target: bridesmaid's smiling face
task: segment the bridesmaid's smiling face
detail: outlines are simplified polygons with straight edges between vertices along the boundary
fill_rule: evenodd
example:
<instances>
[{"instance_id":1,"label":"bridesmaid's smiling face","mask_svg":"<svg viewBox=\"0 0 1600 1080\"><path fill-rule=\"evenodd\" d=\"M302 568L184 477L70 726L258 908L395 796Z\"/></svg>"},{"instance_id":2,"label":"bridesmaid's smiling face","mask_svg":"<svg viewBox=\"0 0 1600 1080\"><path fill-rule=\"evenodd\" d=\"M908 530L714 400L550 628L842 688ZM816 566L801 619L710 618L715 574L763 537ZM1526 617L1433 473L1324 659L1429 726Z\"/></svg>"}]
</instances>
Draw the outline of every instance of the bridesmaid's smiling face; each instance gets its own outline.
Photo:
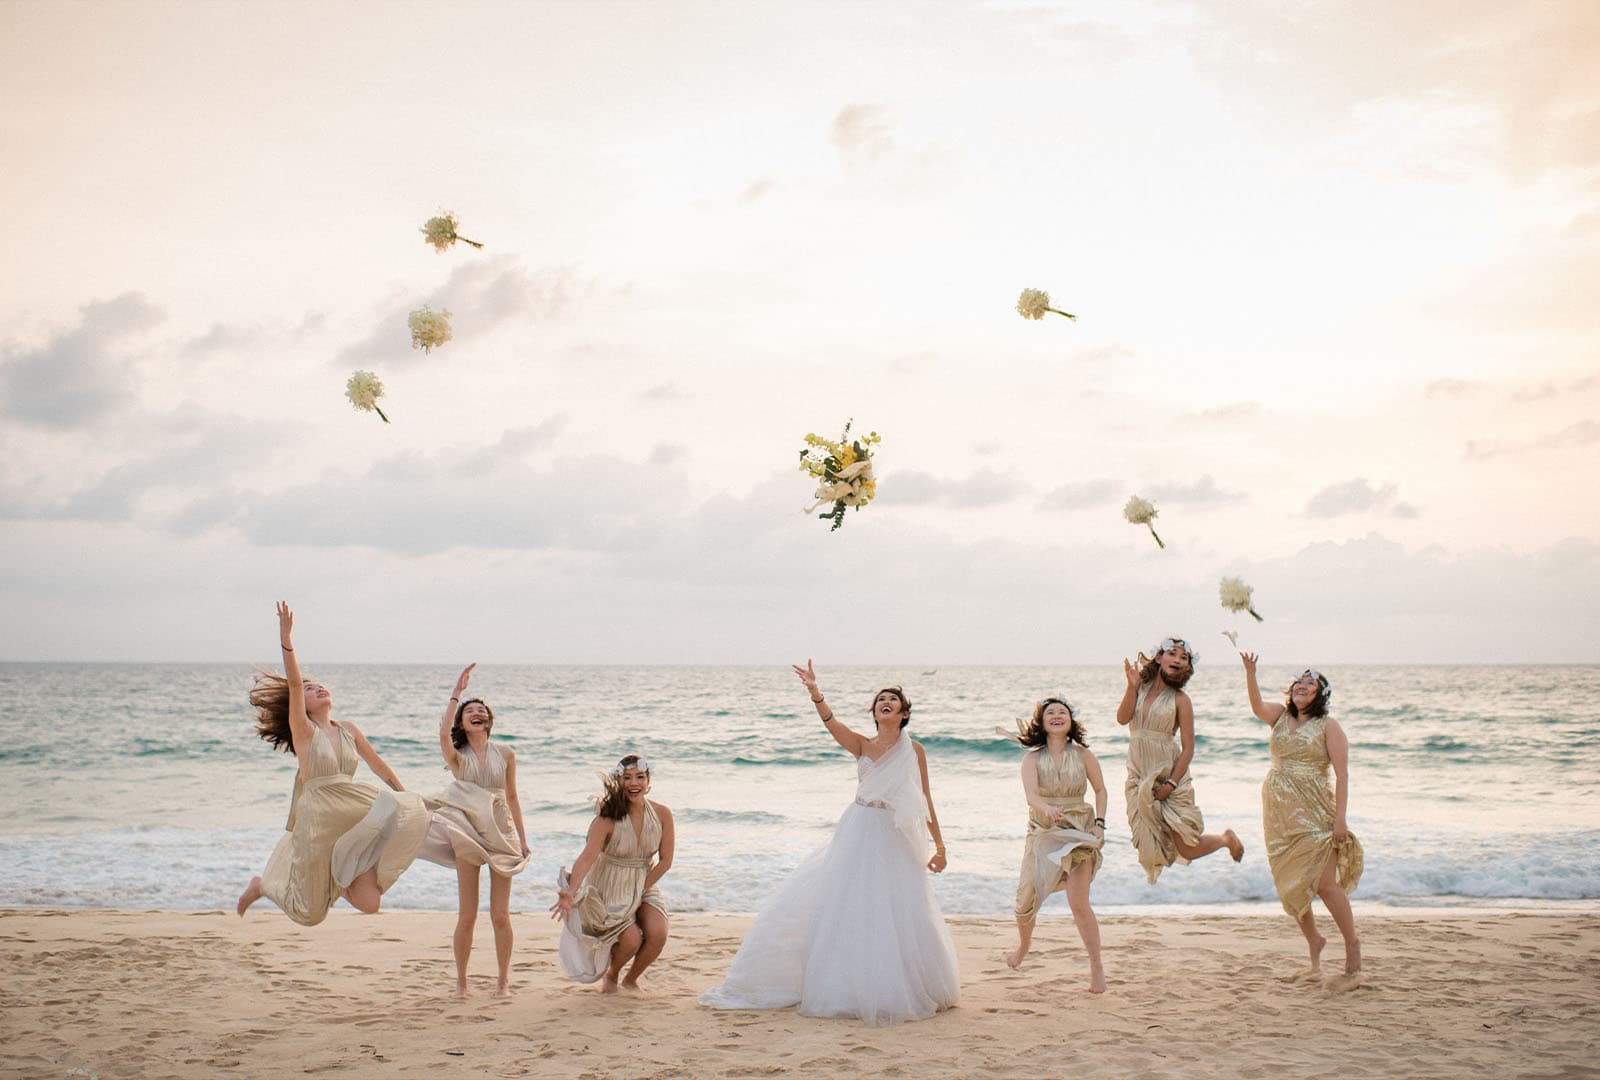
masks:
<instances>
[{"instance_id":1,"label":"bridesmaid's smiling face","mask_svg":"<svg viewBox=\"0 0 1600 1080\"><path fill-rule=\"evenodd\" d=\"M620 779L622 788L631 800L642 798L647 794L650 788L650 777L648 772L641 770L635 766L631 765L625 768Z\"/></svg>"},{"instance_id":2,"label":"bridesmaid's smiling face","mask_svg":"<svg viewBox=\"0 0 1600 1080\"><path fill-rule=\"evenodd\" d=\"M461 718L463 729L467 731L482 731L486 734L492 730L492 715L484 703L477 701L470 701L463 708Z\"/></svg>"},{"instance_id":3,"label":"bridesmaid's smiling face","mask_svg":"<svg viewBox=\"0 0 1600 1080\"><path fill-rule=\"evenodd\" d=\"M1188 652L1183 646L1177 646L1161 653L1158 660L1162 672L1169 682L1175 681L1180 678L1191 669L1191 660Z\"/></svg>"},{"instance_id":4,"label":"bridesmaid's smiling face","mask_svg":"<svg viewBox=\"0 0 1600 1080\"><path fill-rule=\"evenodd\" d=\"M322 684L307 680L303 684L307 712L315 711L331 706L332 700L331 694Z\"/></svg>"},{"instance_id":5,"label":"bridesmaid's smiling face","mask_svg":"<svg viewBox=\"0 0 1600 1080\"><path fill-rule=\"evenodd\" d=\"M1303 712L1315 703L1319 697L1321 692L1320 684L1316 678L1311 676L1304 676L1292 684L1289 690L1289 697L1298 710Z\"/></svg>"},{"instance_id":6,"label":"bridesmaid's smiling face","mask_svg":"<svg viewBox=\"0 0 1600 1080\"><path fill-rule=\"evenodd\" d=\"M1042 715L1042 722L1047 733L1065 734L1071 731L1072 720L1071 713L1064 704L1057 702L1050 702L1045 708Z\"/></svg>"}]
</instances>

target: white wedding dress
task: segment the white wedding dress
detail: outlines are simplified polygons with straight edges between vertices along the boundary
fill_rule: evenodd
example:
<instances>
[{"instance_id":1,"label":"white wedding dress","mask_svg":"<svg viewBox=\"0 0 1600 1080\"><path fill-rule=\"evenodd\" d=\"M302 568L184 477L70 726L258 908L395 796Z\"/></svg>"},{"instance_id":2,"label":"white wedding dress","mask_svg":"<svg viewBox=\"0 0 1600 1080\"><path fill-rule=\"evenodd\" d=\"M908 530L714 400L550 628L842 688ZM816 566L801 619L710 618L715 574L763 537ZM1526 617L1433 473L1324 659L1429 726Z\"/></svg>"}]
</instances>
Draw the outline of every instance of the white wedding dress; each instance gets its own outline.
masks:
<instances>
[{"instance_id":1,"label":"white wedding dress","mask_svg":"<svg viewBox=\"0 0 1600 1080\"><path fill-rule=\"evenodd\" d=\"M955 950L925 868L927 811L916 754L905 735L877 761L859 757L856 801L846 808L828 845L805 861L761 910L732 962L723 984L702 994L700 1003L714 1008L759 1009L798 1006L801 1015L856 1018L874 1026L924 1018L959 1001L959 974Z\"/></svg>"}]
</instances>

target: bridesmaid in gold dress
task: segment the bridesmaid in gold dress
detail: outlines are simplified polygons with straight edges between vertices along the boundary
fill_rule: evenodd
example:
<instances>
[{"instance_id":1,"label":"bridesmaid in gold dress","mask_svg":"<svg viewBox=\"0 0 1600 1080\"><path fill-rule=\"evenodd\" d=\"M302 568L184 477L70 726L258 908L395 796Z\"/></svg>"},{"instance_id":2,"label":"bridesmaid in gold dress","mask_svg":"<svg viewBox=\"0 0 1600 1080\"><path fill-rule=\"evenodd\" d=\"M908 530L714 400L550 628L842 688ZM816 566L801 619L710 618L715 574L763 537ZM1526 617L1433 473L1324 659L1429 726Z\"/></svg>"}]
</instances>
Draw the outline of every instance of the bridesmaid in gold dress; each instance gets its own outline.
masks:
<instances>
[{"instance_id":1,"label":"bridesmaid in gold dress","mask_svg":"<svg viewBox=\"0 0 1600 1080\"><path fill-rule=\"evenodd\" d=\"M340 895L363 913L377 913L383 894L412 862L429 827L429 814L420 796L405 791L398 778L353 724L331 720L332 698L324 686L301 677L291 639L293 614L281 600L277 606L285 676L261 674L249 698L258 711L257 735L297 757L297 772L286 831L271 855L263 874L253 878L236 903L239 916L263 895L278 905L292 920L303 925L319 924ZM359 756L393 791L384 791L353 779Z\"/></svg>"},{"instance_id":2,"label":"bridesmaid in gold dress","mask_svg":"<svg viewBox=\"0 0 1600 1080\"><path fill-rule=\"evenodd\" d=\"M1088 748L1084 731L1064 697L1056 694L1037 703L1030 721L1018 721L1017 742L1029 748L1021 762L1021 778L1030 814L1015 907L1020 943L1006 959L1011 968L1019 968L1030 948L1037 915L1046 896L1063 889L1090 962L1090 993L1103 993L1107 987L1101 960L1098 922L1089 902L1090 884L1102 861L1107 793L1098 761ZM1088 786L1096 792L1093 812L1083 798Z\"/></svg>"},{"instance_id":3,"label":"bridesmaid in gold dress","mask_svg":"<svg viewBox=\"0 0 1600 1080\"><path fill-rule=\"evenodd\" d=\"M426 800L434 816L420 855L427 860L456 869L458 880L458 918L452 941L458 981L453 997L467 996L467 972L479 906L480 867L487 865L490 871L490 916L495 940L498 969L497 998L510 997L509 974L514 935L510 917L511 877L524 869L530 856L516 783L515 754L510 748L489 738L495 719L489 706L479 698L463 700L475 663L462 670L440 719L439 734L441 752L455 782Z\"/></svg>"},{"instance_id":4,"label":"bridesmaid in gold dress","mask_svg":"<svg viewBox=\"0 0 1600 1080\"><path fill-rule=\"evenodd\" d=\"M1195 747L1193 706L1183 688L1192 676L1196 657L1184 639L1165 638L1149 658L1140 652L1137 665L1123 660L1127 686L1116 715L1119 724L1130 725L1125 796L1131 839L1150 884L1156 884L1161 871L1175 862L1190 862L1226 846L1235 862L1242 860L1244 846L1231 828L1220 834L1205 834L1202 814L1196 802L1189 770Z\"/></svg>"},{"instance_id":5,"label":"bridesmaid in gold dress","mask_svg":"<svg viewBox=\"0 0 1600 1080\"><path fill-rule=\"evenodd\" d=\"M660 955L668 936L667 907L656 885L672 866L675 843L674 822L668 807L649 799L650 763L634 753L623 757L606 778L585 846L568 876L564 869L558 879L559 897L550 909L564 924L559 955L566 975L582 982L602 981L601 993L614 994L619 988L637 992L640 974ZM621 972L632 961L625 979Z\"/></svg>"},{"instance_id":6,"label":"bridesmaid in gold dress","mask_svg":"<svg viewBox=\"0 0 1600 1080\"><path fill-rule=\"evenodd\" d=\"M1348 896L1357 886L1363 867L1363 849L1345 823L1348 795L1347 740L1338 722L1326 714L1332 691L1325 676L1308 668L1291 683L1285 704L1263 702L1256 679L1257 654L1241 653L1252 712L1272 728L1270 742L1271 765L1262 786L1263 824L1269 862L1282 907L1297 922L1309 946L1310 967L1290 978L1314 977L1320 974L1320 954L1327 941L1317 930L1312 909L1313 896L1320 896L1343 936L1346 958L1344 975L1336 985L1351 987L1359 980L1361 953ZM1335 783L1331 791L1327 776L1331 765Z\"/></svg>"}]
</instances>

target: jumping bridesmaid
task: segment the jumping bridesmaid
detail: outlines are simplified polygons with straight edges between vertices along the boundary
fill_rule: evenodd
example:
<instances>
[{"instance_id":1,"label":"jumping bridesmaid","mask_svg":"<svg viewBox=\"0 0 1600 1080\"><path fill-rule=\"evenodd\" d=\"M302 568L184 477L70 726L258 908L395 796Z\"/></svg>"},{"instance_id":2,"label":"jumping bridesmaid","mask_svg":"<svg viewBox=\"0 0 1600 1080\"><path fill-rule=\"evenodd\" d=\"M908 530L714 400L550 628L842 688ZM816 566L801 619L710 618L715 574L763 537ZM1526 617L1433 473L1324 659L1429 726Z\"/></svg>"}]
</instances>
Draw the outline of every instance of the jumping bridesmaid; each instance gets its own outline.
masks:
<instances>
[{"instance_id":1,"label":"jumping bridesmaid","mask_svg":"<svg viewBox=\"0 0 1600 1080\"><path fill-rule=\"evenodd\" d=\"M479 698L463 699L475 663L462 670L440 719L439 730L440 749L455 782L426 800L434 816L420 854L424 859L456 869L458 881L458 918L453 937L457 982L452 997L463 998L467 993L467 971L479 905L480 867L489 866L490 918L494 933L498 968L497 997L510 997L509 978L513 936L510 912L511 878L526 866L530 855L517 789L515 752L490 738L494 722L493 710Z\"/></svg>"},{"instance_id":2,"label":"jumping bridesmaid","mask_svg":"<svg viewBox=\"0 0 1600 1080\"><path fill-rule=\"evenodd\" d=\"M1088 749L1084 730L1064 696L1057 694L1037 702L1030 720L1018 722L1017 742L1028 748L1021 761L1021 779L1030 814L1015 907L1020 943L1006 958L1011 968L1019 968L1029 950L1039 908L1051 893L1065 889L1070 909L1090 963L1089 992L1102 994L1107 987L1101 961L1099 925L1089 902L1090 884L1102 861L1107 792L1097 758ZM1092 787L1096 796L1093 812L1084 800L1085 790Z\"/></svg>"},{"instance_id":3,"label":"jumping bridesmaid","mask_svg":"<svg viewBox=\"0 0 1600 1080\"><path fill-rule=\"evenodd\" d=\"M429 814L420 796L405 791L399 779L353 723L332 720L332 695L319 683L302 679L291 640L293 614L281 600L277 609L285 675L260 674L249 698L258 713L257 734L275 747L296 755L297 771L287 826L261 875L253 878L236 903L239 916L263 895L278 905L292 920L305 926L320 923L339 895L364 914L378 912L383 894L413 861L429 827ZM353 780L359 758L393 790L388 792Z\"/></svg>"},{"instance_id":4,"label":"jumping bridesmaid","mask_svg":"<svg viewBox=\"0 0 1600 1080\"><path fill-rule=\"evenodd\" d=\"M1220 834L1204 834L1202 813L1196 803L1189 769L1195 749L1193 705L1183 689L1192 676L1197 658L1184 639L1165 638L1149 658L1140 652L1137 665L1124 661L1127 686L1116 715L1119 724L1131 725L1127 763L1125 798L1131 838L1150 883L1155 884L1162 870L1176 862L1190 862L1226 846L1236 863L1243 858L1244 846L1231 828Z\"/></svg>"},{"instance_id":5,"label":"jumping bridesmaid","mask_svg":"<svg viewBox=\"0 0 1600 1080\"><path fill-rule=\"evenodd\" d=\"M590 826L586 845L568 876L564 870L558 880L559 894L551 912L564 923L559 952L566 975L580 982L602 981L601 993L612 994L620 989L638 991L640 976L661 953L668 937L667 907L656 885L672 866L675 844L674 820L668 807L647 798L651 784L651 763L634 753L623 757L605 778L603 794L596 799L596 814Z\"/></svg>"},{"instance_id":6,"label":"jumping bridesmaid","mask_svg":"<svg viewBox=\"0 0 1600 1080\"><path fill-rule=\"evenodd\" d=\"M1333 984L1342 989L1358 984L1362 955L1348 896L1357 886L1363 867L1363 849L1346 824L1348 793L1347 740L1338 722L1327 714L1332 689L1325 676L1307 668L1290 684L1285 704L1263 702L1256 679L1257 654L1241 653L1250 705L1256 717L1271 726L1270 747L1271 765L1262 786L1263 824L1268 858L1278 896L1286 913L1296 921L1309 947L1310 965L1290 979L1319 977L1320 955L1327 940L1318 932L1312 909L1312 897L1320 896L1339 929L1345 945L1345 974ZM1331 766L1335 785L1330 789L1328 775Z\"/></svg>"}]
</instances>

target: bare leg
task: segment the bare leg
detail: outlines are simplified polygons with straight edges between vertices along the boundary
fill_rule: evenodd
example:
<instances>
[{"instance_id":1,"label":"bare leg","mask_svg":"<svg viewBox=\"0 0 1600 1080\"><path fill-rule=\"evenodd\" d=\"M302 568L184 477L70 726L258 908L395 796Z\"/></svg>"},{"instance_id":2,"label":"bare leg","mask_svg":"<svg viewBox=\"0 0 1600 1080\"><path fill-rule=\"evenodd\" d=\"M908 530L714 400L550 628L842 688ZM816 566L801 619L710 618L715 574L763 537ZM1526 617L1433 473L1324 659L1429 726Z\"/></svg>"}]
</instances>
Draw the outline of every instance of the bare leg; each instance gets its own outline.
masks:
<instances>
[{"instance_id":1,"label":"bare leg","mask_svg":"<svg viewBox=\"0 0 1600 1080\"><path fill-rule=\"evenodd\" d=\"M250 906L262 897L263 893L262 886L262 879L259 875L253 877L239 898L236 907L237 914L242 918Z\"/></svg>"},{"instance_id":2,"label":"bare leg","mask_svg":"<svg viewBox=\"0 0 1600 1080\"><path fill-rule=\"evenodd\" d=\"M1359 984L1361 965L1360 941L1355 928L1352 911L1346 894L1337 881L1337 852L1330 856L1319 883L1318 893L1339 929L1344 941L1345 951L1345 963L1344 976L1335 984L1341 989L1350 989Z\"/></svg>"},{"instance_id":3,"label":"bare leg","mask_svg":"<svg viewBox=\"0 0 1600 1080\"><path fill-rule=\"evenodd\" d=\"M658 958L665 946L668 935L668 918L661 910L649 904L642 904L635 918L644 938L625 979L620 983L624 989L637 990L639 977L645 969Z\"/></svg>"},{"instance_id":4,"label":"bare leg","mask_svg":"<svg viewBox=\"0 0 1600 1080\"><path fill-rule=\"evenodd\" d=\"M1221 834L1205 834L1200 837L1195 845L1191 846L1174 836L1174 846L1181 857L1191 862L1226 846L1235 862L1241 861L1244 853L1244 847L1234 831L1230 829Z\"/></svg>"},{"instance_id":5,"label":"bare leg","mask_svg":"<svg viewBox=\"0 0 1600 1080\"><path fill-rule=\"evenodd\" d=\"M1089 991L1096 994L1106 992L1106 983L1100 952L1100 936L1098 922L1089 902L1090 885L1093 875L1093 865L1089 862L1083 862L1074 867L1068 874L1067 885L1067 896L1076 926L1084 945L1090 964L1090 976Z\"/></svg>"},{"instance_id":6,"label":"bare leg","mask_svg":"<svg viewBox=\"0 0 1600 1080\"><path fill-rule=\"evenodd\" d=\"M490 870L491 891L490 912L495 939L499 979L496 994L496 998L508 998L512 996L509 987L509 975L514 935L509 912L509 903L511 892L511 877L497 874Z\"/></svg>"},{"instance_id":7,"label":"bare leg","mask_svg":"<svg viewBox=\"0 0 1600 1080\"><path fill-rule=\"evenodd\" d=\"M1019 943L1016 949L1006 956L1006 963L1013 969L1019 969L1022 962L1027 955L1031 946L1031 941L1036 922L1036 917L1017 918Z\"/></svg>"},{"instance_id":8,"label":"bare leg","mask_svg":"<svg viewBox=\"0 0 1600 1080\"><path fill-rule=\"evenodd\" d=\"M1282 981L1291 982L1320 976L1320 955L1326 943L1326 939L1317 929L1313 911L1308 907L1307 911L1299 917L1297 923L1308 944L1309 956L1309 967L1297 970L1289 975L1281 977Z\"/></svg>"},{"instance_id":9,"label":"bare leg","mask_svg":"<svg viewBox=\"0 0 1600 1080\"><path fill-rule=\"evenodd\" d=\"M643 934L636 922L626 929L612 948L610 965L603 976L601 990L602 994L614 994L618 992L618 980L621 970L638 951L643 943Z\"/></svg>"},{"instance_id":10,"label":"bare leg","mask_svg":"<svg viewBox=\"0 0 1600 1080\"><path fill-rule=\"evenodd\" d=\"M355 878L346 890L345 895L353 907L365 914L373 914L379 911L381 903L381 893L377 884L377 868L373 867Z\"/></svg>"},{"instance_id":11,"label":"bare leg","mask_svg":"<svg viewBox=\"0 0 1600 1080\"><path fill-rule=\"evenodd\" d=\"M475 925L479 904L479 883L480 877L478 867L457 862L456 868L458 877L458 917L453 936L453 950L457 972L457 985L451 996L457 999L465 998L468 992L467 969L473 944Z\"/></svg>"}]
</instances>

